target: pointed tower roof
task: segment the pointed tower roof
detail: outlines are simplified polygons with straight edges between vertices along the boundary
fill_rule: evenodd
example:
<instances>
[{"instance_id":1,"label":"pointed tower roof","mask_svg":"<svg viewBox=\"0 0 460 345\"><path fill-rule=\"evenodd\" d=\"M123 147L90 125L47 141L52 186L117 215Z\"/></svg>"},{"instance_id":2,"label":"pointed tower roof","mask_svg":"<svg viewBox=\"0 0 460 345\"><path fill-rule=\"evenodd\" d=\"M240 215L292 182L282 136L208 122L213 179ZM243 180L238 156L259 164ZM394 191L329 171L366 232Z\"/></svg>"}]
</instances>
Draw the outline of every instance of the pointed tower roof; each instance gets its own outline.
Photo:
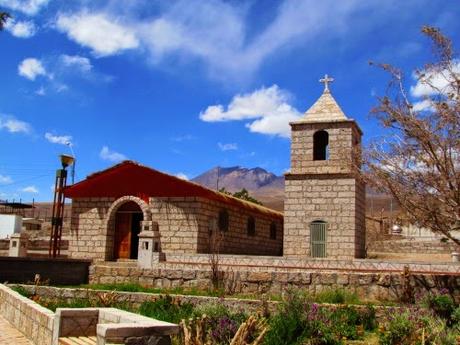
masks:
<instances>
[{"instance_id":1,"label":"pointed tower roof","mask_svg":"<svg viewBox=\"0 0 460 345\"><path fill-rule=\"evenodd\" d=\"M334 79L329 77L326 73L325 78L318 80L326 85L325 86L323 93L320 97L305 113L304 117L297 122L301 123L326 122L348 121L349 120L344 113L333 97L329 89L329 83L334 81Z\"/></svg>"}]
</instances>

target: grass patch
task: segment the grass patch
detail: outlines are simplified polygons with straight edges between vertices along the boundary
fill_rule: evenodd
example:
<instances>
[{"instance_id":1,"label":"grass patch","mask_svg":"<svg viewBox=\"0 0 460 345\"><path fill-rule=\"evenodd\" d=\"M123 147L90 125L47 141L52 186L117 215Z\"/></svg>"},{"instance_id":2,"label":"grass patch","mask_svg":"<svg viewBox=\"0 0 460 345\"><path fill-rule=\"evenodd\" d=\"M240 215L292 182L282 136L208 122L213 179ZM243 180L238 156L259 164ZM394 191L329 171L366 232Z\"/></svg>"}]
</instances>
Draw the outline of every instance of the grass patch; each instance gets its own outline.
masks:
<instances>
[{"instance_id":1,"label":"grass patch","mask_svg":"<svg viewBox=\"0 0 460 345\"><path fill-rule=\"evenodd\" d=\"M142 315L163 321L175 323L179 323L183 319L189 319L193 314L194 310L194 306L189 303L180 303L176 300L169 296L163 296L158 299L154 301L147 301L142 303L139 308L138 313Z\"/></svg>"},{"instance_id":2,"label":"grass patch","mask_svg":"<svg viewBox=\"0 0 460 345\"><path fill-rule=\"evenodd\" d=\"M158 288L146 287L138 284L130 283L123 283L119 284L87 284L76 286L69 286L75 288L83 288L95 290L104 290L126 292L137 292L157 294L180 295L204 296L217 297L222 297L225 293L221 290L206 290L194 288L186 288L178 287L169 289L163 288Z\"/></svg>"},{"instance_id":3,"label":"grass patch","mask_svg":"<svg viewBox=\"0 0 460 345\"><path fill-rule=\"evenodd\" d=\"M332 289L328 290L325 290L316 294L312 297L314 302L319 303L343 304L363 304L356 293L342 289Z\"/></svg>"}]
</instances>

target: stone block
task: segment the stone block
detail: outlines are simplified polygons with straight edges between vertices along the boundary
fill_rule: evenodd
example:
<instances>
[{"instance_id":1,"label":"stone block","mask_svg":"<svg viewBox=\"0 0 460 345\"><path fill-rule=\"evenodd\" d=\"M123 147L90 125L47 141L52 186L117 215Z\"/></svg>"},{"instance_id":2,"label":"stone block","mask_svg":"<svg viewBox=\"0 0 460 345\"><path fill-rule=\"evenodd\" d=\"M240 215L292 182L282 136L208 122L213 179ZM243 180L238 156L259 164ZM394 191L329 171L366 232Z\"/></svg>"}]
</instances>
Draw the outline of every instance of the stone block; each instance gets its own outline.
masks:
<instances>
[{"instance_id":1,"label":"stone block","mask_svg":"<svg viewBox=\"0 0 460 345\"><path fill-rule=\"evenodd\" d=\"M271 273L267 272L250 272L252 273L248 273L247 280L250 282L264 282L271 281Z\"/></svg>"}]
</instances>

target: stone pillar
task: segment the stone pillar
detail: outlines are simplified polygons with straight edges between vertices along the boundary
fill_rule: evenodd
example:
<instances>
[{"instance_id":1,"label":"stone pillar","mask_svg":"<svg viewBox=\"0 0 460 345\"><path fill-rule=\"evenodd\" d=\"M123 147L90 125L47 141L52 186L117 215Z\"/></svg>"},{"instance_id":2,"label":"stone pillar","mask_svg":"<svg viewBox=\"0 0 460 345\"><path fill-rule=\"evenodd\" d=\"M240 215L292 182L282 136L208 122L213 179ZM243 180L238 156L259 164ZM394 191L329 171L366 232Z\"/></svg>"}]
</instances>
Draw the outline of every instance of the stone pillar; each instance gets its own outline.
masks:
<instances>
[{"instance_id":1,"label":"stone pillar","mask_svg":"<svg viewBox=\"0 0 460 345\"><path fill-rule=\"evenodd\" d=\"M28 235L25 233L15 233L10 236L9 252L9 256L12 257L25 257L27 256L28 244Z\"/></svg>"},{"instance_id":2,"label":"stone pillar","mask_svg":"<svg viewBox=\"0 0 460 345\"><path fill-rule=\"evenodd\" d=\"M150 221L142 221L142 232L138 235L139 239L138 258L138 268L152 269L155 263L161 262L163 257L161 251L159 238L158 224Z\"/></svg>"}]
</instances>

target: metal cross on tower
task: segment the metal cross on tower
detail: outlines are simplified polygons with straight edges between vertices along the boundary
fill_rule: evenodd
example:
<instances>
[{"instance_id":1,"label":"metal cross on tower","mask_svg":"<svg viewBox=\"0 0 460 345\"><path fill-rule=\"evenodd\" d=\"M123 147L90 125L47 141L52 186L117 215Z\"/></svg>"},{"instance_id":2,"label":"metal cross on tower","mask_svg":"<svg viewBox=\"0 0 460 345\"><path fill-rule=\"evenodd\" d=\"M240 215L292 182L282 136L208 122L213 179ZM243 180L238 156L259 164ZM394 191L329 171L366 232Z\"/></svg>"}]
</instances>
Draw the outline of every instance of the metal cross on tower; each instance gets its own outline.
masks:
<instances>
[{"instance_id":1,"label":"metal cross on tower","mask_svg":"<svg viewBox=\"0 0 460 345\"><path fill-rule=\"evenodd\" d=\"M334 80L334 78L328 76L328 74L325 74L324 78L320 79L319 82L324 83L325 86L324 91L329 91L329 83L332 83Z\"/></svg>"}]
</instances>

